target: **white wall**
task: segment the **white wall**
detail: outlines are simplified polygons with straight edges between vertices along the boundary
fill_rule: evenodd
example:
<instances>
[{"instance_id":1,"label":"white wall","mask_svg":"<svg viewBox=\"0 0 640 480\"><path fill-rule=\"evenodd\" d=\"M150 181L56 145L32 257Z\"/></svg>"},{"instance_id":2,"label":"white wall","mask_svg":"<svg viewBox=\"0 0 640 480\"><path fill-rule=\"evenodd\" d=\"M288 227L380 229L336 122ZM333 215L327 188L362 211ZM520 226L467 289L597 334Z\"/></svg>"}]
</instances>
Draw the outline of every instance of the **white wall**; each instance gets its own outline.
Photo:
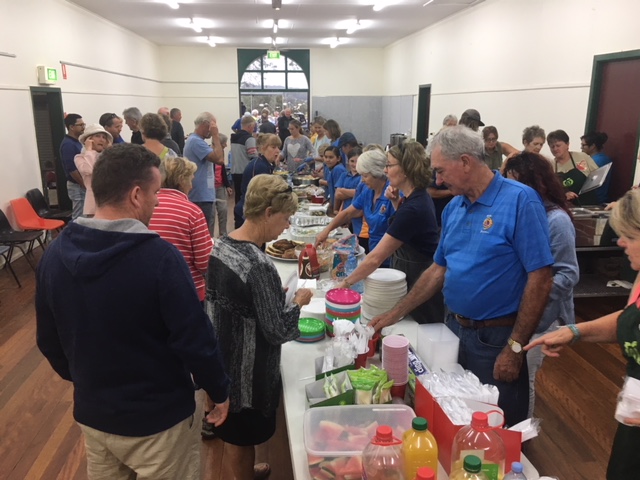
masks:
<instances>
[{"instance_id":1,"label":"white wall","mask_svg":"<svg viewBox=\"0 0 640 480\"><path fill-rule=\"evenodd\" d=\"M579 138L584 132L593 59L594 55L640 48L640 36L637 23L640 16L640 3L635 0L488 0L431 27L401 40L384 49L385 95L417 94L419 84L432 84L430 131L437 131L444 116L450 113L459 116L467 107L480 110L484 123L498 127L501 139L517 147L521 145L521 132L524 127L537 123L548 132L562 127L570 135L574 149L579 149Z\"/></svg>"},{"instance_id":2,"label":"white wall","mask_svg":"<svg viewBox=\"0 0 640 480\"><path fill-rule=\"evenodd\" d=\"M61 88L65 112L81 113L87 123L97 123L100 114L110 111L121 113L124 108L136 105L143 111L155 110L160 106L161 85L156 82L73 67L67 67L68 80L62 80L60 65L62 61L158 80L157 46L133 34L63 0L22 0L18 2L3 0L0 18L0 51L16 54L16 58L0 57L0 100L4 113L0 118L0 142L8 148L0 160L0 206L6 213L9 200L24 195L27 190L41 185L29 86L37 86L36 65L45 65L58 68L60 81L55 86ZM125 125L123 132L125 139L131 135Z\"/></svg>"}]
</instances>

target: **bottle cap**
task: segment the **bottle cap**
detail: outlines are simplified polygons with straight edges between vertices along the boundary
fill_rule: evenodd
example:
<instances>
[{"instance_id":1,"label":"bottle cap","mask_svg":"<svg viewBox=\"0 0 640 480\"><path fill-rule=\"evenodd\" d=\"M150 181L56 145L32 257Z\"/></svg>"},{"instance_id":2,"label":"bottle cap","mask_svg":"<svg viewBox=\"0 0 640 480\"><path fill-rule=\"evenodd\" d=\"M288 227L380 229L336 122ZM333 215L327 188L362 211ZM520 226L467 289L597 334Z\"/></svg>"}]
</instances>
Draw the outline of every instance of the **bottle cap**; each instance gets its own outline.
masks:
<instances>
[{"instance_id":1,"label":"bottle cap","mask_svg":"<svg viewBox=\"0 0 640 480\"><path fill-rule=\"evenodd\" d=\"M513 462L512 465L512 472L514 473L518 473L518 474L523 472L523 467L522 463L518 462Z\"/></svg>"},{"instance_id":2,"label":"bottle cap","mask_svg":"<svg viewBox=\"0 0 640 480\"><path fill-rule=\"evenodd\" d=\"M412 427L414 430L421 431L426 431L428 428L428 422L425 418L421 417L415 417L412 421Z\"/></svg>"},{"instance_id":3,"label":"bottle cap","mask_svg":"<svg viewBox=\"0 0 640 480\"><path fill-rule=\"evenodd\" d=\"M489 429L488 417L486 413L482 412L474 412L472 416L471 426L477 430L485 430Z\"/></svg>"},{"instance_id":4,"label":"bottle cap","mask_svg":"<svg viewBox=\"0 0 640 480\"><path fill-rule=\"evenodd\" d=\"M474 455L467 455L464 459L463 467L465 471L472 473L477 473L481 471L482 464L480 458Z\"/></svg>"},{"instance_id":5,"label":"bottle cap","mask_svg":"<svg viewBox=\"0 0 640 480\"><path fill-rule=\"evenodd\" d=\"M435 480L435 471L428 467L420 467L417 471L416 479L414 480Z\"/></svg>"},{"instance_id":6,"label":"bottle cap","mask_svg":"<svg viewBox=\"0 0 640 480\"><path fill-rule=\"evenodd\" d=\"M392 431L391 427L384 425L380 425L376 430L376 436L378 440L383 441L391 441L393 437Z\"/></svg>"}]
</instances>

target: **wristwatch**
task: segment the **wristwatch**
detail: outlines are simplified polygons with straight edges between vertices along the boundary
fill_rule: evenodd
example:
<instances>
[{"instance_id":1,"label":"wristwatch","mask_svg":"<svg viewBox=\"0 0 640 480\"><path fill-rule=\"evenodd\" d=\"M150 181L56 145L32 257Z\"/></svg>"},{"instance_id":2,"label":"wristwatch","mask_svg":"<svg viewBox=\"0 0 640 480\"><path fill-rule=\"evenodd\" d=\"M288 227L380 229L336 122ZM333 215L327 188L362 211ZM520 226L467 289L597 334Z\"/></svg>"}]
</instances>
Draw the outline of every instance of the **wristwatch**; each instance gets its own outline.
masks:
<instances>
[{"instance_id":1,"label":"wristwatch","mask_svg":"<svg viewBox=\"0 0 640 480\"><path fill-rule=\"evenodd\" d=\"M508 344L513 352L516 353L520 353L524 350L521 344L512 338L508 338Z\"/></svg>"}]
</instances>

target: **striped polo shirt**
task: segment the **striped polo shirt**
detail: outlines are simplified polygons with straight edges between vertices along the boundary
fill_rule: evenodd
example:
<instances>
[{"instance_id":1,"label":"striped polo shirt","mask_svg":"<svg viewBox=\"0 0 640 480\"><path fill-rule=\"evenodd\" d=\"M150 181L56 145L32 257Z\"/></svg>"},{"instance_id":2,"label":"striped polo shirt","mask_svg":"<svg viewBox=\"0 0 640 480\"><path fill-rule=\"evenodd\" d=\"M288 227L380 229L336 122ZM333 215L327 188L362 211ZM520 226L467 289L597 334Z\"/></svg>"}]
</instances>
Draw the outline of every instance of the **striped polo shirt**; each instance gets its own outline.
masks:
<instances>
[{"instance_id":1,"label":"striped polo shirt","mask_svg":"<svg viewBox=\"0 0 640 480\"><path fill-rule=\"evenodd\" d=\"M160 237L176 246L184 257L190 270L200 301L204 300L205 294L205 276L213 244L204 215L199 207L189 201L187 195L177 190L162 188L158 194L159 205L155 209L148 228L158 233Z\"/></svg>"}]
</instances>

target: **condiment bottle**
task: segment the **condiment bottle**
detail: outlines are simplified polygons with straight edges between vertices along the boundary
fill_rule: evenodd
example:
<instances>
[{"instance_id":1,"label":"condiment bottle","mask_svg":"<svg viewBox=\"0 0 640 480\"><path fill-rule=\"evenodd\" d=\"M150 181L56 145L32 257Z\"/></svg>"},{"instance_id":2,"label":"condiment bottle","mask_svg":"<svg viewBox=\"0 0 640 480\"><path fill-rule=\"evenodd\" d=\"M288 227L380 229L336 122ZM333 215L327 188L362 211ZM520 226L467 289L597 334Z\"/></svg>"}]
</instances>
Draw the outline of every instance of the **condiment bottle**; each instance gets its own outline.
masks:
<instances>
[{"instance_id":1,"label":"condiment bottle","mask_svg":"<svg viewBox=\"0 0 640 480\"><path fill-rule=\"evenodd\" d=\"M312 244L307 244L300 254L298 262L298 277L301 279L317 279L319 276L319 271L320 269L316 250Z\"/></svg>"}]
</instances>

